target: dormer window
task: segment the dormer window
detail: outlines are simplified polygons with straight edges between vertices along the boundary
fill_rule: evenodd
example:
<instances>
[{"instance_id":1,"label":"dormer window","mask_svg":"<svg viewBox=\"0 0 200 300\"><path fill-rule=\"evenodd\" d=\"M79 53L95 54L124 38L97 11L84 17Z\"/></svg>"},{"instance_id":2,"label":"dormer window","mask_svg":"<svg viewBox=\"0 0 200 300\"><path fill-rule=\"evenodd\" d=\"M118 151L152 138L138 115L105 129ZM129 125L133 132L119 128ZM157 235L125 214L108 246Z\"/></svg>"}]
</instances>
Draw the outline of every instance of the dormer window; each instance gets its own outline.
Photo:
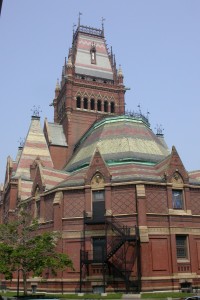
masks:
<instances>
[{"instance_id":1,"label":"dormer window","mask_svg":"<svg viewBox=\"0 0 200 300\"><path fill-rule=\"evenodd\" d=\"M95 46L94 41L91 45L90 53L91 57L91 64L96 64L96 44Z\"/></svg>"}]
</instances>

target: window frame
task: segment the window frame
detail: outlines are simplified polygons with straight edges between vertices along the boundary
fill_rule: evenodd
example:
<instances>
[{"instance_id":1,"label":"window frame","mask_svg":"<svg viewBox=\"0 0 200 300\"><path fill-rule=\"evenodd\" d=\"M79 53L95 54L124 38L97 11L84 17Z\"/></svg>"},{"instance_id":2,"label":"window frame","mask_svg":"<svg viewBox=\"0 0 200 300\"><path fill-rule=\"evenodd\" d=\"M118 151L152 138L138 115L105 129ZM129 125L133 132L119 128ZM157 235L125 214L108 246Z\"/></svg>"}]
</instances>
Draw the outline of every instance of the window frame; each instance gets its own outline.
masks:
<instances>
[{"instance_id":1,"label":"window frame","mask_svg":"<svg viewBox=\"0 0 200 300\"><path fill-rule=\"evenodd\" d=\"M189 260L189 255L188 240L188 236L186 235L176 235L176 252L177 260L180 261L184 261ZM179 239L179 243L178 245L178 241ZM182 251L182 255L181 253Z\"/></svg>"},{"instance_id":2,"label":"window frame","mask_svg":"<svg viewBox=\"0 0 200 300\"><path fill-rule=\"evenodd\" d=\"M185 206L184 201L184 196L183 189L181 189L173 188L172 191L172 206L174 210L184 210ZM175 197L175 193L179 193L179 195L176 200Z\"/></svg>"}]
</instances>

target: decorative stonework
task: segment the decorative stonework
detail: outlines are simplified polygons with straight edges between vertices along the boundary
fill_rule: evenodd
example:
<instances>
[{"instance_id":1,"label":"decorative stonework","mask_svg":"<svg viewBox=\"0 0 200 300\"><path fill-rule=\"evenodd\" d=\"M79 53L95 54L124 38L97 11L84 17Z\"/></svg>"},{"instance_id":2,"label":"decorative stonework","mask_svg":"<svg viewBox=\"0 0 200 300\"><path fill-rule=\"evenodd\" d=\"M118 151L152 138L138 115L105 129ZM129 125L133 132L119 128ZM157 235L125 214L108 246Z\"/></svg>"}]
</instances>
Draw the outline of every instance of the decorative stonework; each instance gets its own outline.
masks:
<instances>
[{"instance_id":1,"label":"decorative stonework","mask_svg":"<svg viewBox=\"0 0 200 300\"><path fill-rule=\"evenodd\" d=\"M136 185L137 198L138 197L145 197L146 196L145 191L145 186L143 185Z\"/></svg>"},{"instance_id":2,"label":"decorative stonework","mask_svg":"<svg viewBox=\"0 0 200 300\"><path fill-rule=\"evenodd\" d=\"M53 204L61 204L61 202L63 198L63 192L56 192L53 202Z\"/></svg>"},{"instance_id":3,"label":"decorative stonework","mask_svg":"<svg viewBox=\"0 0 200 300\"><path fill-rule=\"evenodd\" d=\"M148 227L146 226L139 226L139 230L140 240L142 242L149 242L149 240Z\"/></svg>"},{"instance_id":4,"label":"decorative stonework","mask_svg":"<svg viewBox=\"0 0 200 300\"><path fill-rule=\"evenodd\" d=\"M183 180L181 176L178 172L177 170L176 172L174 172L172 179L173 180L171 180L173 185L177 185L178 183L178 185L183 184Z\"/></svg>"},{"instance_id":5,"label":"decorative stonework","mask_svg":"<svg viewBox=\"0 0 200 300\"><path fill-rule=\"evenodd\" d=\"M91 181L91 185L92 189L95 189L104 188L105 182L105 181L101 173L99 173L99 172L95 174Z\"/></svg>"}]
</instances>

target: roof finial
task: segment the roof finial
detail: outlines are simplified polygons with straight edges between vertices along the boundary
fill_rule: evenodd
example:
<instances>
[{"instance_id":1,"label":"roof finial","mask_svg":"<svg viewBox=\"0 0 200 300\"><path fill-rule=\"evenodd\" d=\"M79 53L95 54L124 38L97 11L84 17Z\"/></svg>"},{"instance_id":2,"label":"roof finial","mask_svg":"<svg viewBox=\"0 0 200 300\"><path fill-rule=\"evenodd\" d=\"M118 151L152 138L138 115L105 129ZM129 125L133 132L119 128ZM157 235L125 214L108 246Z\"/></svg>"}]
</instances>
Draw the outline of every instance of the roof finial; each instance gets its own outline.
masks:
<instances>
[{"instance_id":1,"label":"roof finial","mask_svg":"<svg viewBox=\"0 0 200 300\"><path fill-rule=\"evenodd\" d=\"M156 135L159 136L163 136L164 134L163 135L164 127L163 129L162 124L157 124L155 128L157 131Z\"/></svg>"},{"instance_id":2,"label":"roof finial","mask_svg":"<svg viewBox=\"0 0 200 300\"><path fill-rule=\"evenodd\" d=\"M80 26L80 17L82 14L83 13L79 12L78 25L79 28Z\"/></svg>"},{"instance_id":3,"label":"roof finial","mask_svg":"<svg viewBox=\"0 0 200 300\"><path fill-rule=\"evenodd\" d=\"M74 36L76 24L73 24L73 34Z\"/></svg>"},{"instance_id":4,"label":"roof finial","mask_svg":"<svg viewBox=\"0 0 200 300\"><path fill-rule=\"evenodd\" d=\"M119 66L118 73L118 77L123 77L123 74L122 69L120 64Z\"/></svg>"},{"instance_id":5,"label":"roof finial","mask_svg":"<svg viewBox=\"0 0 200 300\"><path fill-rule=\"evenodd\" d=\"M33 109L30 110L33 112L32 115L33 119L35 117L36 118L40 118L40 112L42 112L42 110L40 110L40 106L37 106L37 108L34 104Z\"/></svg>"},{"instance_id":6,"label":"roof finial","mask_svg":"<svg viewBox=\"0 0 200 300\"><path fill-rule=\"evenodd\" d=\"M57 78L56 86L55 90L57 91L61 90L60 89L59 79Z\"/></svg>"},{"instance_id":7,"label":"roof finial","mask_svg":"<svg viewBox=\"0 0 200 300\"><path fill-rule=\"evenodd\" d=\"M23 148L25 143L25 138L21 138L21 136L18 142L19 144L19 148Z\"/></svg>"},{"instance_id":8,"label":"roof finial","mask_svg":"<svg viewBox=\"0 0 200 300\"><path fill-rule=\"evenodd\" d=\"M101 19L102 23L102 31L104 35L104 22L106 19L102 17Z\"/></svg>"}]
</instances>

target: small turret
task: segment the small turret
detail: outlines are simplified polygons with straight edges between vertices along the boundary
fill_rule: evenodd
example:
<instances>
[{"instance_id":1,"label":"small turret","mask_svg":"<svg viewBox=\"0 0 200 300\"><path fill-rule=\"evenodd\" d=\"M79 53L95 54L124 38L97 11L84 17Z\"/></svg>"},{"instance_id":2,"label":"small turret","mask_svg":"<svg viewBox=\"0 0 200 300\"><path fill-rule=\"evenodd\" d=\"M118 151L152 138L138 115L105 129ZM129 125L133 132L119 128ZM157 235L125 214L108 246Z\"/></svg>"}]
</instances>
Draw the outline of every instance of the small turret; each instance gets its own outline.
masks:
<instances>
[{"instance_id":1,"label":"small turret","mask_svg":"<svg viewBox=\"0 0 200 300\"><path fill-rule=\"evenodd\" d=\"M123 78L124 78L121 66L120 64L119 67L117 75L119 84L123 84Z\"/></svg>"},{"instance_id":2,"label":"small turret","mask_svg":"<svg viewBox=\"0 0 200 300\"><path fill-rule=\"evenodd\" d=\"M72 55L72 50L71 48L69 49L68 60L66 66L66 72L67 74L65 75L69 76L72 76L73 74L73 70Z\"/></svg>"},{"instance_id":3,"label":"small turret","mask_svg":"<svg viewBox=\"0 0 200 300\"><path fill-rule=\"evenodd\" d=\"M55 90L55 98L57 98L60 92L60 86L59 79L57 79Z\"/></svg>"}]
</instances>

